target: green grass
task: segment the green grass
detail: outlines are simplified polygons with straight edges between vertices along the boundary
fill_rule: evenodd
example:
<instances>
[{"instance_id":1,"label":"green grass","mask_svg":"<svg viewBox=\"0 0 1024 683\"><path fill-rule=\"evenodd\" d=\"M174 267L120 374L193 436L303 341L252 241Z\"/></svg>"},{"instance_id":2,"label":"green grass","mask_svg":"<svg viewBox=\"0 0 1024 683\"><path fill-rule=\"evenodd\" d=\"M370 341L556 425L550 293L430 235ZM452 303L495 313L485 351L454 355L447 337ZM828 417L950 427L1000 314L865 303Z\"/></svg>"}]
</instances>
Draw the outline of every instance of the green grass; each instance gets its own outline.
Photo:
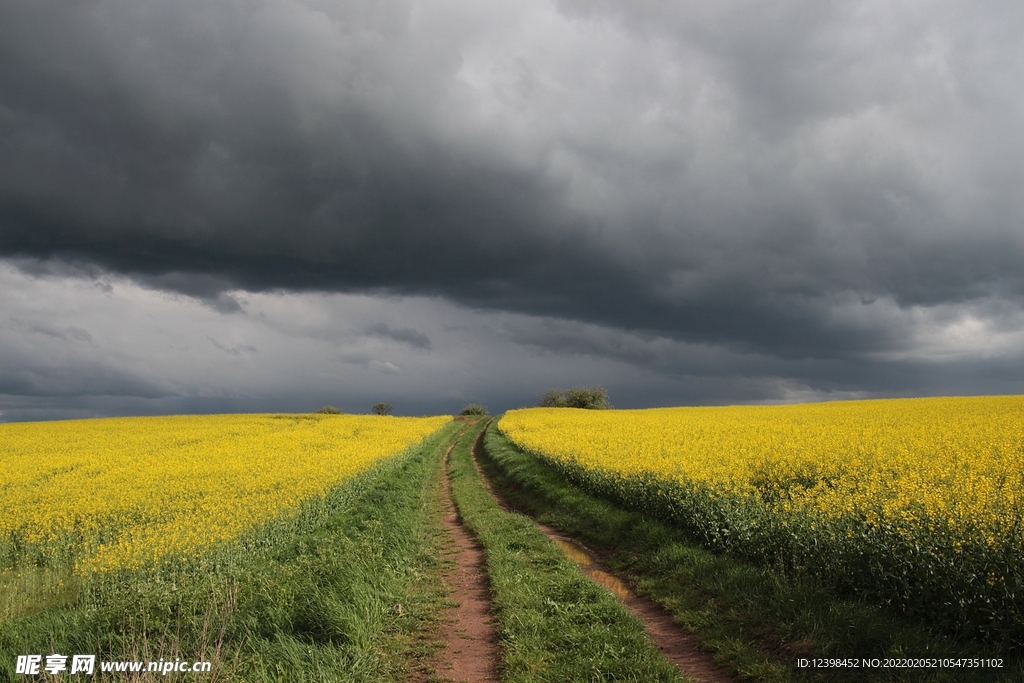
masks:
<instances>
[{"instance_id":1,"label":"green grass","mask_svg":"<svg viewBox=\"0 0 1024 683\"><path fill-rule=\"evenodd\" d=\"M417 660L431 652L430 632L446 603L441 577L445 567L439 481L443 452L464 424L452 423L417 447L356 478L302 515L302 526L271 524L229 549L191 563L170 563L152 570L114 573L99 579L76 581L69 574L28 568L19 575L2 578L7 587L0 624L0 680L25 680L14 674L15 657L21 654L96 654L99 660L188 659L214 661L217 681L404 681Z\"/></svg>"},{"instance_id":2,"label":"green grass","mask_svg":"<svg viewBox=\"0 0 1024 683\"><path fill-rule=\"evenodd\" d=\"M702 646L715 654L716 659L744 677L760 681L826 680L831 681L1024 681L1024 667L1019 659L1006 659L1004 669L973 670L873 669L816 671L796 668L798 658L973 657L1006 657L983 643L955 639L929 629L927 625L901 618L878 607L842 597L809 577L794 575L780 568L756 567L737 559L711 553L682 531L635 511L626 510L570 484L554 470L510 443L496 428L489 429L485 438L486 454L481 465L491 481L515 507L601 551L602 561L630 578L639 592L656 600L672 612L677 621L696 633Z\"/></svg>"},{"instance_id":3,"label":"green grass","mask_svg":"<svg viewBox=\"0 0 1024 683\"><path fill-rule=\"evenodd\" d=\"M507 683L581 681L634 681L647 683L683 680L675 667L668 662L646 636L642 626L611 593L590 581L528 517L502 511L487 491L474 468L471 457L472 432L467 434L455 447L449 458L452 493L462 519L484 548L502 654L501 679Z\"/></svg>"}]
</instances>

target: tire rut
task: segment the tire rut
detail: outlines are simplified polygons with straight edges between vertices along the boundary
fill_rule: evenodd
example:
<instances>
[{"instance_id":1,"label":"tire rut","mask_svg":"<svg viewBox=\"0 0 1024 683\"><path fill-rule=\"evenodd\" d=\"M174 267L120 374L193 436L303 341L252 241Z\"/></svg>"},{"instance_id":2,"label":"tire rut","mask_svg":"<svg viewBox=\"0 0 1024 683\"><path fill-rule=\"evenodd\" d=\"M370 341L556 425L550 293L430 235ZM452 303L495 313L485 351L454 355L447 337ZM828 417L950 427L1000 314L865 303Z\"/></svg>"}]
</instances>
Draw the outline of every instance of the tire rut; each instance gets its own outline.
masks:
<instances>
[{"instance_id":1,"label":"tire rut","mask_svg":"<svg viewBox=\"0 0 1024 683\"><path fill-rule=\"evenodd\" d=\"M535 521L538 527L562 549L564 553L578 565L585 575L608 589L620 599L630 612L642 622L648 635L667 659L676 665L684 676L698 683L737 683L738 679L714 661L713 657L698 646L696 636L678 625L670 613L651 599L636 595L624 582L596 559L596 555L581 543L548 526ZM519 512L497 493L480 467L478 460L483 447L483 437L489 424L479 433L472 447L473 462L479 476L498 505L508 512Z\"/></svg>"}]
</instances>

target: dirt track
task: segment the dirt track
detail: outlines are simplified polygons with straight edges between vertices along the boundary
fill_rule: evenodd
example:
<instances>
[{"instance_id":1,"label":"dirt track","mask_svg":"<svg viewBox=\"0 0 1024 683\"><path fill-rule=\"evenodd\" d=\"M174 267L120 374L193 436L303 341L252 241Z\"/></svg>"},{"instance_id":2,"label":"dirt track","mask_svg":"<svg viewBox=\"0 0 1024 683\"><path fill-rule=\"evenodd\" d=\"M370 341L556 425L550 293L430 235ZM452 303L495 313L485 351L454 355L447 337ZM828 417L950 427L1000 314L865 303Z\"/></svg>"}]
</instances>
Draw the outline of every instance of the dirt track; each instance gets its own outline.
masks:
<instances>
[{"instance_id":1,"label":"dirt track","mask_svg":"<svg viewBox=\"0 0 1024 683\"><path fill-rule=\"evenodd\" d=\"M543 524L538 524L539 528L561 548L570 559L574 560L588 577L612 591L643 624L649 636L667 658L677 666L683 675L701 683L736 683L737 679L713 661L712 656L699 648L695 636L678 625L670 614L658 604L647 598L635 595L624 582L597 561L594 554L578 542ZM507 501L497 494L479 466L478 460L482 445L484 431L480 432L473 445L472 452L474 464L480 477L498 504L507 511L514 511Z\"/></svg>"},{"instance_id":2,"label":"dirt track","mask_svg":"<svg viewBox=\"0 0 1024 683\"><path fill-rule=\"evenodd\" d=\"M442 479L442 488L446 509L443 525L452 541L449 551L455 561L455 565L445 578L451 590L449 599L458 604L450 612L441 637L445 645L437 653L431 663L437 677L472 683L497 683L498 653L491 611L490 594L484 552L460 521L451 493L448 478L446 474Z\"/></svg>"}]
</instances>

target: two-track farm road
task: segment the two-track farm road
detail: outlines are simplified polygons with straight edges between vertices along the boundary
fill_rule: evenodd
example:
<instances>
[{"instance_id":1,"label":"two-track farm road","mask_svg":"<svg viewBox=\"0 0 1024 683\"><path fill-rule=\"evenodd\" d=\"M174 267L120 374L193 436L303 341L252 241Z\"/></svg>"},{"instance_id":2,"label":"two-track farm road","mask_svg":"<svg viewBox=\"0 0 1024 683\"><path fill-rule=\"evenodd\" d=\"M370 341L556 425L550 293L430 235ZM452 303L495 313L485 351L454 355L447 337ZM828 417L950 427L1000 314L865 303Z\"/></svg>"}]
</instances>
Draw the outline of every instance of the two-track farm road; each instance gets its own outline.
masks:
<instances>
[{"instance_id":1,"label":"two-track farm road","mask_svg":"<svg viewBox=\"0 0 1024 683\"><path fill-rule=\"evenodd\" d=\"M446 511L443 524L452 541L451 550L455 565L446 578L451 591L449 599L458 604L450 610L442 636L444 646L433 659L434 676L459 682L478 683L498 683L497 666L499 658L491 610L490 595L484 552L461 522L451 494L448 477L445 473L442 477L442 489ZM459 434L448 449L449 454L459 440L473 426ZM447 452L444 468L447 472Z\"/></svg>"},{"instance_id":2,"label":"two-track farm road","mask_svg":"<svg viewBox=\"0 0 1024 683\"><path fill-rule=\"evenodd\" d=\"M539 528L561 548L569 558L575 561L586 575L596 582L612 591L643 624L651 640L656 644L667 659L675 664L683 675L699 683L736 683L737 679L715 662L711 655L700 649L693 634L680 627L666 610L650 599L635 595L624 582L599 563L591 552L578 542L543 524L538 524ZM483 445L484 429L479 432L472 449L474 464L481 479L496 501L505 511L513 512L512 508L505 499L496 492L478 464Z\"/></svg>"}]
</instances>

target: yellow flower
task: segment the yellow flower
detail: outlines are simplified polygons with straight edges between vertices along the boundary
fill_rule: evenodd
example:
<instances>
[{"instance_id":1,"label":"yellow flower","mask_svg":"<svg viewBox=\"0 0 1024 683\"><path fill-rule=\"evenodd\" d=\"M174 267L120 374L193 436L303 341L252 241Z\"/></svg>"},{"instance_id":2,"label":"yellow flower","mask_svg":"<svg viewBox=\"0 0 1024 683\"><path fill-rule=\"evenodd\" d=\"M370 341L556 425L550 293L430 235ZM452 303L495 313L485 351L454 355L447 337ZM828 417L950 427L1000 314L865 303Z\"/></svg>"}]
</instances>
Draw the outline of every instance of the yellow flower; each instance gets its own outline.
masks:
<instances>
[{"instance_id":1,"label":"yellow flower","mask_svg":"<svg viewBox=\"0 0 1024 683\"><path fill-rule=\"evenodd\" d=\"M106 419L0 425L0 533L0 541L32 547L45 555L77 558L83 571L139 567L171 556L194 557L213 545L224 543L339 486L380 459L401 452L450 421L448 417L417 418L335 415L221 415Z\"/></svg>"},{"instance_id":2,"label":"yellow flower","mask_svg":"<svg viewBox=\"0 0 1024 683\"><path fill-rule=\"evenodd\" d=\"M958 552L962 546L998 548L1008 543L1021 544L1018 530L1023 520L1020 491L1024 489L1024 396L995 396L857 401L781 406L702 407L609 411L540 408L509 411L497 427L515 443L562 466L625 479L637 475L701 492L710 505L721 495L742 499L781 519L805 518L822 534L840 519L853 520L870 528L890 530L927 549L948 548L951 537Z\"/></svg>"}]
</instances>

